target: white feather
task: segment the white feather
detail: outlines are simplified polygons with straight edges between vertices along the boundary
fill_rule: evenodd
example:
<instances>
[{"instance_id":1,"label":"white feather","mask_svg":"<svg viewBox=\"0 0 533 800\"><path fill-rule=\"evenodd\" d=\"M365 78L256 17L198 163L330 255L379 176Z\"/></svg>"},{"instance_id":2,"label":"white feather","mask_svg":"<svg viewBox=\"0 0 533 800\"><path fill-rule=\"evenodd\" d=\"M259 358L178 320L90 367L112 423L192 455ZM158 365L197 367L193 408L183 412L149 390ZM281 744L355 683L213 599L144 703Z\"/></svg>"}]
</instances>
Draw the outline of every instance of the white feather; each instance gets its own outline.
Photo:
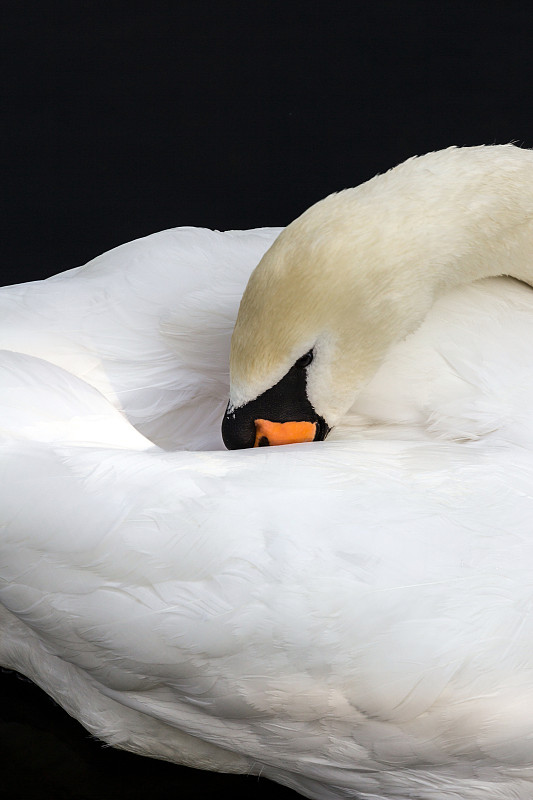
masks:
<instances>
[{"instance_id":1,"label":"white feather","mask_svg":"<svg viewBox=\"0 0 533 800\"><path fill-rule=\"evenodd\" d=\"M533 291L508 279L486 281L441 297L417 332L396 348L330 441L224 453L216 427L228 389L227 354L240 291L275 231L224 234L188 229L157 234L106 254L85 267L40 283L4 289L1 295L0 370L0 662L32 678L94 734L116 746L202 768L263 774L311 797L401 800L530 800L533 789L533 660L530 653L533 634L533 462L529 418L533 395Z\"/></svg>"}]
</instances>

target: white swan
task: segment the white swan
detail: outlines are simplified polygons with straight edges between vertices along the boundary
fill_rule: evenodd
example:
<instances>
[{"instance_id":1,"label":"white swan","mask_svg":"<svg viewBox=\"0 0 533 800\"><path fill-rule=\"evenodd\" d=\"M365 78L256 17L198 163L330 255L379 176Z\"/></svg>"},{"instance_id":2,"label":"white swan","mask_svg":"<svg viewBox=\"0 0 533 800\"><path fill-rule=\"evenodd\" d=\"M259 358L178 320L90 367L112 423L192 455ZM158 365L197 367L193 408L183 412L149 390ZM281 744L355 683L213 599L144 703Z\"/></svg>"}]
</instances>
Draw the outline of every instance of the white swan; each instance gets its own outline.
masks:
<instances>
[{"instance_id":1,"label":"white swan","mask_svg":"<svg viewBox=\"0 0 533 800\"><path fill-rule=\"evenodd\" d=\"M220 451L219 423L227 397L229 340L240 296L250 273L278 232L220 234L189 229L166 232L119 248L84 267L38 284L7 288L0 295L0 437L0 663L28 675L96 735L118 747L207 769L260 773L314 798L344 797L423 800L530 800L533 787L533 657L532 499L533 299L530 287L501 277L442 293L416 332L389 351L375 376L361 389L344 422L334 416L339 403L324 390L316 409L334 429L327 441L272 448ZM257 363L253 379L239 377L240 356L234 357L233 405L253 403L252 391L267 392L315 342L306 339L263 372ZM513 242L517 227L500 235L484 253L472 243L472 257L487 265L497 245L508 253L504 271L528 278ZM512 153L530 171L532 154L512 148L465 149L465 165L484 157L492 179L501 153ZM394 171L372 183L386 210ZM403 255L424 237L424 229L412 224ZM409 189L409 173L423 158L398 168L399 182ZM480 217L499 223L478 193ZM402 234L387 215L383 237ZM442 153L434 163L453 164L454 150ZM424 179L429 186L440 174L427 168ZM515 208L530 203L528 187ZM458 224L471 209L457 206ZM452 223L443 229L442 248L447 243Z\"/></svg>"}]
</instances>

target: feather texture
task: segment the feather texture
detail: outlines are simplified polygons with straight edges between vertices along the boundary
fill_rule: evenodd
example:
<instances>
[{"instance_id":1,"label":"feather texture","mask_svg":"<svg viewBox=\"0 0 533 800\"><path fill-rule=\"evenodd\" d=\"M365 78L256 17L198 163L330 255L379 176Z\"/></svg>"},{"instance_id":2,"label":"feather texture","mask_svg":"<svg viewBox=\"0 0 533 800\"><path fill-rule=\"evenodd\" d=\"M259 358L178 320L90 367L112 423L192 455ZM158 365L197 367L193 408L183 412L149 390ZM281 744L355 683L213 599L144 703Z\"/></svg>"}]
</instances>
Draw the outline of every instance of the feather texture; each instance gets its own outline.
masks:
<instances>
[{"instance_id":1,"label":"feather texture","mask_svg":"<svg viewBox=\"0 0 533 800\"><path fill-rule=\"evenodd\" d=\"M207 769L260 773L312 797L394 800L529 800L533 787L532 657L533 615L533 472L529 415L533 393L533 291L509 279L494 279L456 290L438 300L420 329L395 348L331 439L323 443L222 452L218 427L228 389L229 340L243 286L276 230L226 234L185 228L138 240L50 281L1 290L0 375L0 663L30 676L95 735L120 748Z\"/></svg>"}]
</instances>

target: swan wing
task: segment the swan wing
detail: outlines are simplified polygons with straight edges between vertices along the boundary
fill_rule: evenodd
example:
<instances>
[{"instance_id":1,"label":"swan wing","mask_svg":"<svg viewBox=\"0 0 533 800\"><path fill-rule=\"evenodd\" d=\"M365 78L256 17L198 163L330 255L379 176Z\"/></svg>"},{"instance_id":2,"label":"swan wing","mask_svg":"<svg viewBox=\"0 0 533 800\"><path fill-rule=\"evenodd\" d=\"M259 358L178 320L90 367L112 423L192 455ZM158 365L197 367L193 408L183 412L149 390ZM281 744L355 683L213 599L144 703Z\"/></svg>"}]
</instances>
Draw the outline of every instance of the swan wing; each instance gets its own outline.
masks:
<instances>
[{"instance_id":1,"label":"swan wing","mask_svg":"<svg viewBox=\"0 0 533 800\"><path fill-rule=\"evenodd\" d=\"M0 292L0 347L46 359L93 385L143 433L165 448L221 449L220 420L227 400L229 343L242 292L249 275L280 229L220 232L194 228L176 228L130 242L101 255L84 266L38 282L3 288Z\"/></svg>"},{"instance_id":2,"label":"swan wing","mask_svg":"<svg viewBox=\"0 0 533 800\"><path fill-rule=\"evenodd\" d=\"M492 278L453 290L438 300L418 330L393 348L371 382L364 390L339 427L332 435L339 440L359 439L363 436L395 437L394 429L401 429L404 436L460 441L475 440L496 433L499 437L522 445L533 444L533 430L530 411L533 400L533 351L530 346L533 336L533 290L527 285L508 278Z\"/></svg>"},{"instance_id":3,"label":"swan wing","mask_svg":"<svg viewBox=\"0 0 533 800\"><path fill-rule=\"evenodd\" d=\"M321 783L338 784L362 791L383 791L387 782L412 792L412 778L440 774L442 789L461 763L467 779L490 782L496 763L502 782L525 776L531 762L533 662L530 657L533 540L531 536L533 460L524 448L476 442L467 444L402 441L318 444L231 453L166 453L161 450L15 439L5 432L0 463L0 599L10 619L1 640L3 663L26 672L103 738L132 749L220 769L257 770L319 798ZM94 699L88 710L63 700L79 684ZM48 388L38 381L22 391L42 399ZM31 641L39 641L40 665ZM152 736L142 737L144 718ZM127 708L122 722L116 706Z\"/></svg>"}]
</instances>

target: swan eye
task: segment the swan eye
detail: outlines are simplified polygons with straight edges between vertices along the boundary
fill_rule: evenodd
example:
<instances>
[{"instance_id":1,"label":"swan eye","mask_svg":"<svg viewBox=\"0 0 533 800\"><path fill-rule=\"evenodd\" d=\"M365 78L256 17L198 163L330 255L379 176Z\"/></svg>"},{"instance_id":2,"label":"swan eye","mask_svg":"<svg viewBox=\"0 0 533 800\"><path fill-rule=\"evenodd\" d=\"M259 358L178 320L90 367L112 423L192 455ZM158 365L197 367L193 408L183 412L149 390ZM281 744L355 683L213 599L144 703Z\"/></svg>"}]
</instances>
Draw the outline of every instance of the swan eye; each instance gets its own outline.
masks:
<instances>
[{"instance_id":1,"label":"swan eye","mask_svg":"<svg viewBox=\"0 0 533 800\"><path fill-rule=\"evenodd\" d=\"M308 366L312 362L313 358L313 351L311 350L304 355L295 362L295 366L299 368L304 368Z\"/></svg>"}]
</instances>

